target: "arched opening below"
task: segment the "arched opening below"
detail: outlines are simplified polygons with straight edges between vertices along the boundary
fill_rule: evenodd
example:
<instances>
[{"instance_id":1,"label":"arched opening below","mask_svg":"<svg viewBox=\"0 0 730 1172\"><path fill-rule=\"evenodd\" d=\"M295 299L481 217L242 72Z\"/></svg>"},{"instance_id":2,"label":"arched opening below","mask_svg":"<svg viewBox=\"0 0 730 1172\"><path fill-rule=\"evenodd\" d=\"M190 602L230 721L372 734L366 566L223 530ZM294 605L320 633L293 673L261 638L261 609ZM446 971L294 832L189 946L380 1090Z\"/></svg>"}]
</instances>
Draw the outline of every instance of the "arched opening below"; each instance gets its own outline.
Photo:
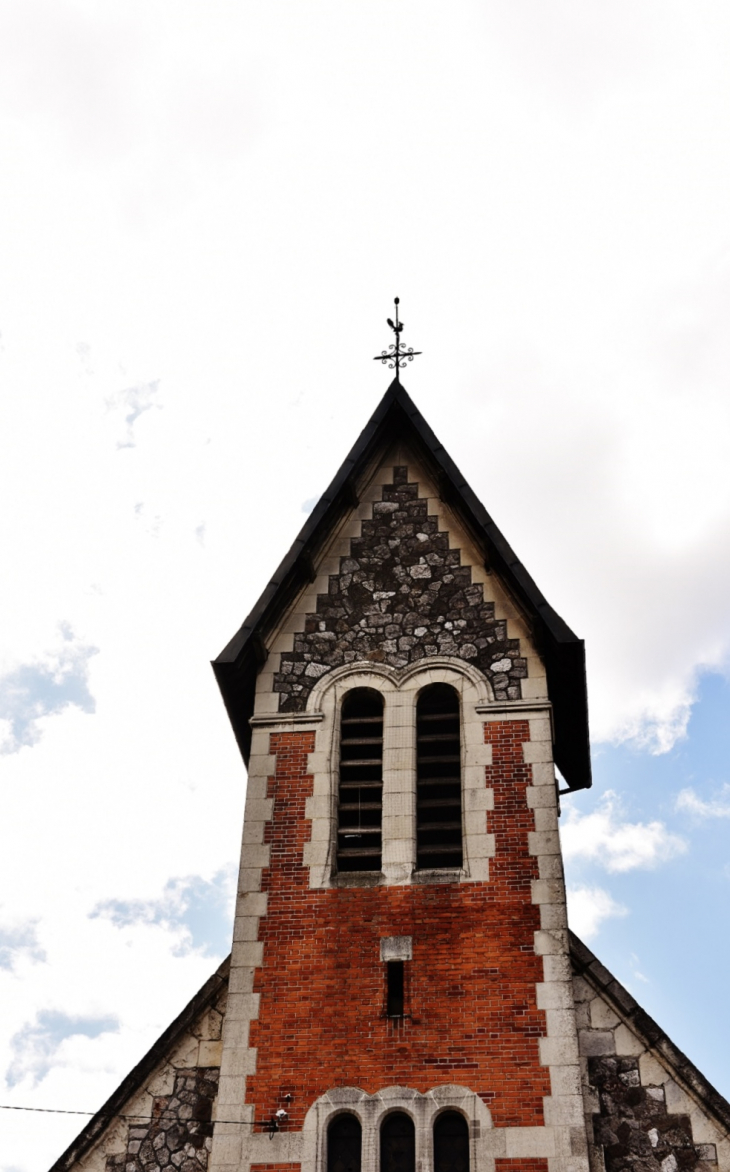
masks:
<instances>
[{"instance_id":1,"label":"arched opening below","mask_svg":"<svg viewBox=\"0 0 730 1172\"><path fill-rule=\"evenodd\" d=\"M458 1111L446 1111L438 1116L434 1124L434 1172L469 1172L469 1132L467 1120Z\"/></svg>"},{"instance_id":2,"label":"arched opening below","mask_svg":"<svg viewBox=\"0 0 730 1172\"><path fill-rule=\"evenodd\" d=\"M338 1114L330 1123L327 1132L327 1172L361 1172L362 1135L362 1127L357 1117L350 1113Z\"/></svg>"},{"instance_id":3,"label":"arched opening below","mask_svg":"<svg viewBox=\"0 0 730 1172\"><path fill-rule=\"evenodd\" d=\"M380 1172L415 1172L415 1128L412 1119L403 1112L394 1112L386 1116L381 1126L380 1139Z\"/></svg>"}]
</instances>

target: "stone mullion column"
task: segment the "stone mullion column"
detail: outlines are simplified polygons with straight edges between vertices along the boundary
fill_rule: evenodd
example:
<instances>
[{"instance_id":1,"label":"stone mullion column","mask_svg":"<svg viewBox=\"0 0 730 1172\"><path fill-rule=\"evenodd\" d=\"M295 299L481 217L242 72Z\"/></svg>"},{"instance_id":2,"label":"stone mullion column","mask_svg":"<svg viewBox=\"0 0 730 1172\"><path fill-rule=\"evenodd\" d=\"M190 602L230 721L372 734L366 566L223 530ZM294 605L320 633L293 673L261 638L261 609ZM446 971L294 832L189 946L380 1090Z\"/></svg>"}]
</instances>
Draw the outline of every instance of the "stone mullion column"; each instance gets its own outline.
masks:
<instances>
[{"instance_id":1,"label":"stone mullion column","mask_svg":"<svg viewBox=\"0 0 730 1172\"><path fill-rule=\"evenodd\" d=\"M393 690L386 695L384 714L382 836L383 847L382 868L387 884L409 883L416 865L416 772L415 749L415 706L413 693Z\"/></svg>"}]
</instances>

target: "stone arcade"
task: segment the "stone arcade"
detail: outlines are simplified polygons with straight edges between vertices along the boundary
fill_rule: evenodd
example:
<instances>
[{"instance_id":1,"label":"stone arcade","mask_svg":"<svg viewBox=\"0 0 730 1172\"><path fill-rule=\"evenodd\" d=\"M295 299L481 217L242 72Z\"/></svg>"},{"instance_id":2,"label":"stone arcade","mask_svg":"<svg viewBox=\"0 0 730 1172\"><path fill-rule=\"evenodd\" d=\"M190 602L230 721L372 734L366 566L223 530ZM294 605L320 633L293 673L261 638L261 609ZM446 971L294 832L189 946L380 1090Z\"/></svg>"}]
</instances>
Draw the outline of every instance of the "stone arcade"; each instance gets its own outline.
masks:
<instances>
[{"instance_id":1,"label":"stone arcade","mask_svg":"<svg viewBox=\"0 0 730 1172\"><path fill-rule=\"evenodd\" d=\"M571 792L591 785L583 644L549 606L396 378L247 621L213 666L249 774L232 953L52 1168L57 1172L555 1172L730 1172L730 1107L567 927L555 764Z\"/></svg>"}]
</instances>

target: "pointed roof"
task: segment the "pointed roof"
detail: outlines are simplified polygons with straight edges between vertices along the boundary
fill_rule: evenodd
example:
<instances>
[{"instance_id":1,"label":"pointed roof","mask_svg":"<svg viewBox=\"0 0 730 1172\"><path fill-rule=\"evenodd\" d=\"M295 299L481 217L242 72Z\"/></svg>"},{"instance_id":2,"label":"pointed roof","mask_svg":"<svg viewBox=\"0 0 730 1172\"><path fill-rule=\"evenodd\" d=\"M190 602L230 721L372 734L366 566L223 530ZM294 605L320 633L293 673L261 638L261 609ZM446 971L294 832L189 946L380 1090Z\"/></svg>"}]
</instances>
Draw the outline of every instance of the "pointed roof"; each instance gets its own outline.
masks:
<instances>
[{"instance_id":1,"label":"pointed roof","mask_svg":"<svg viewBox=\"0 0 730 1172\"><path fill-rule=\"evenodd\" d=\"M379 452L398 439L410 445L433 478L442 500L455 512L490 569L494 571L526 615L536 647L545 662L549 693L553 706L556 763L570 791L591 786L591 778L584 645L548 603L541 592L396 377L243 625L212 665L244 760L248 760L251 736L249 720L253 712L256 676L267 656L265 640L301 589L315 578L315 564L338 521L358 503L357 482Z\"/></svg>"}]
</instances>

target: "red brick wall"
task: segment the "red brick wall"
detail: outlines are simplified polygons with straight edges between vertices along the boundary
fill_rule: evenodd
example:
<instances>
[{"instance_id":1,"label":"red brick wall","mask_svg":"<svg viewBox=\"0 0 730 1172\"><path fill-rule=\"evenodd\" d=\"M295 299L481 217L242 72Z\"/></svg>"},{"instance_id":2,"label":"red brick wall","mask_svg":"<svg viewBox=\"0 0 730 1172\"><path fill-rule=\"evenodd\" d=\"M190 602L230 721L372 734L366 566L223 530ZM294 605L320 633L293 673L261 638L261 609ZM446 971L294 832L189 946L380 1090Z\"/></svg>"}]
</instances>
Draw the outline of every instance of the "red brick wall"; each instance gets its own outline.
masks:
<instances>
[{"instance_id":1,"label":"red brick wall","mask_svg":"<svg viewBox=\"0 0 730 1172\"><path fill-rule=\"evenodd\" d=\"M250 1172L300 1172L301 1167L301 1163L251 1163Z\"/></svg>"},{"instance_id":2,"label":"red brick wall","mask_svg":"<svg viewBox=\"0 0 730 1172\"><path fill-rule=\"evenodd\" d=\"M493 763L485 783L495 786L495 808L488 828L497 836L489 883L310 890L301 851L311 832L303 813L312 788L306 755L314 749L314 732L272 733L270 751L276 755L276 775L269 779L269 796L274 798L274 815L266 829L272 862L261 883L268 894L268 915L260 920L260 939L264 942L263 967L256 972L255 989L262 993L259 1019L251 1024L251 1045L258 1048L256 1073L248 1080L247 1101L255 1104L256 1119L267 1119L289 1093L293 1098L286 1103L292 1128L299 1129L310 1103L332 1086L355 1085L372 1094L386 1085L402 1084L423 1092L449 1082L469 1086L489 1105L496 1126L542 1125L542 1097L549 1093L549 1072L538 1064L538 1038L546 1033L544 1015L536 1006L535 983L543 978L541 962L534 954L533 933L539 926L539 908L530 902L530 879L536 875L535 860L527 854L527 832L535 826L524 796L531 768L523 763L521 745L530 738L526 720L485 724L485 738L493 747ZM406 1019L398 1024L385 1018L385 967L379 959L379 938L396 935L413 936L413 961L406 963ZM520 1162L519 1172L545 1172L528 1165Z\"/></svg>"},{"instance_id":3,"label":"red brick wall","mask_svg":"<svg viewBox=\"0 0 730 1172\"><path fill-rule=\"evenodd\" d=\"M497 1158L495 1161L495 1172L548 1172L548 1160L541 1158Z\"/></svg>"}]
</instances>

